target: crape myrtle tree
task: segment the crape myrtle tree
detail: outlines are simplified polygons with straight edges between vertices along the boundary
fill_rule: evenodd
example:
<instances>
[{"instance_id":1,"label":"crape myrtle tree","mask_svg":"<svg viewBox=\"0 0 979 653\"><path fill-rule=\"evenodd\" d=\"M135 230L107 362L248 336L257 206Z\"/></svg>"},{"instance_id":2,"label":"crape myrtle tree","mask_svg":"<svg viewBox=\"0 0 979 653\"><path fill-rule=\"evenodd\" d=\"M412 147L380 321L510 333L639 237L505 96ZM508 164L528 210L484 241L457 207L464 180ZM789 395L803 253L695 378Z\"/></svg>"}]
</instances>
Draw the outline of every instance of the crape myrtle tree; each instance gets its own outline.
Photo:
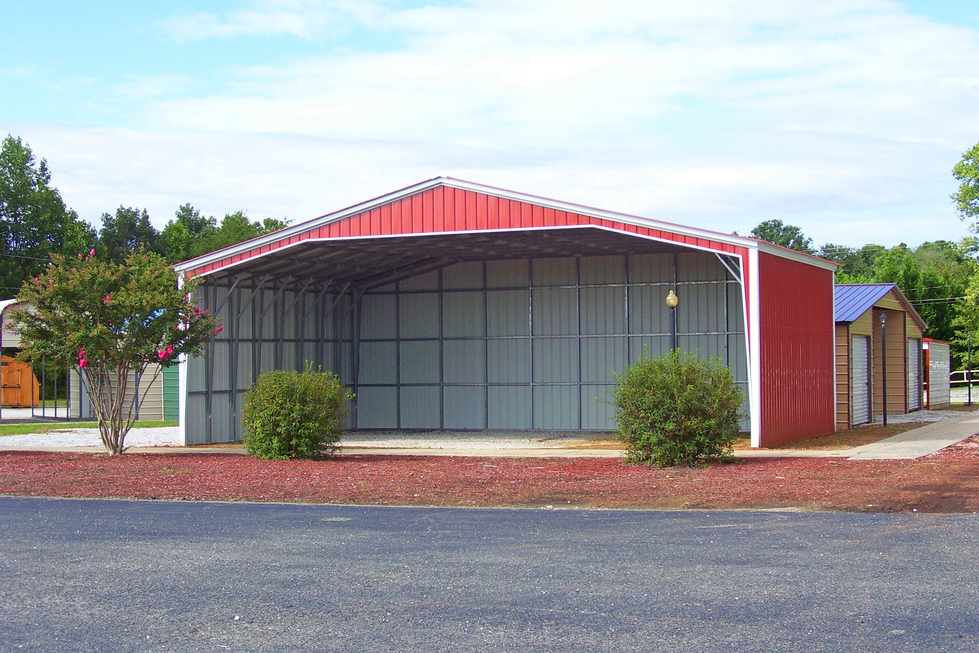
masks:
<instances>
[{"instance_id":1,"label":"crape myrtle tree","mask_svg":"<svg viewBox=\"0 0 979 653\"><path fill-rule=\"evenodd\" d=\"M135 420L137 403L143 400L138 391L138 379L152 362L159 364L153 371L155 381L161 369L177 364L180 354L200 355L206 344L221 328L211 314L196 307L191 299L198 282L188 279L179 288L177 273L158 256L144 251L132 252L120 263L96 257L94 248L87 256L63 257L53 254L48 268L22 286L18 299L24 307L13 312L14 327L21 335L23 359L35 361L45 357L79 373L85 384L96 416L103 445L109 454L120 454L125 450L124 441Z\"/></svg>"}]
</instances>

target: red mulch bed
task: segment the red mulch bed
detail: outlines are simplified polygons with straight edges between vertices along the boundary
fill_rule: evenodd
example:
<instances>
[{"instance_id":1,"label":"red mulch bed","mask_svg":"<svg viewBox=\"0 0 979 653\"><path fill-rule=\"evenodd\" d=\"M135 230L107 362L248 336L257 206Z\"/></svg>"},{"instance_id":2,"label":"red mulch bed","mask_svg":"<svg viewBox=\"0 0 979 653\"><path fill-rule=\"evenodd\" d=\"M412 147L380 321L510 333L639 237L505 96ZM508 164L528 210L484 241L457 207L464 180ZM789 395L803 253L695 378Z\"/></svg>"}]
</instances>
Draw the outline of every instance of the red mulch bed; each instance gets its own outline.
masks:
<instances>
[{"instance_id":1,"label":"red mulch bed","mask_svg":"<svg viewBox=\"0 0 979 653\"><path fill-rule=\"evenodd\" d=\"M238 454L128 454L112 457L100 454L0 451L0 494L26 496L323 503L377 505L456 506L497 506L677 509L787 508L869 512L979 512L979 435L937 454L913 461L852 461L830 458L754 458L731 464L713 464L707 467L660 469L624 464L618 460L594 458L549 459L347 455L328 460L298 461L265 461Z\"/></svg>"}]
</instances>

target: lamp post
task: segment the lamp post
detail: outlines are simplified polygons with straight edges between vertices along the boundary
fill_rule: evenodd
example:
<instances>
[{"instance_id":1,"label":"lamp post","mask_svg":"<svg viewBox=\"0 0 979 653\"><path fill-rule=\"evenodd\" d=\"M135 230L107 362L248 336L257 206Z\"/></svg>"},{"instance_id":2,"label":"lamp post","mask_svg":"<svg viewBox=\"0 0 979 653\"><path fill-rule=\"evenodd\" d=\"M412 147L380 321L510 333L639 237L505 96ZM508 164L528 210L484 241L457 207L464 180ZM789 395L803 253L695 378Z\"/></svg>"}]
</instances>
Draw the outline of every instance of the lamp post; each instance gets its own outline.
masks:
<instances>
[{"instance_id":1,"label":"lamp post","mask_svg":"<svg viewBox=\"0 0 979 653\"><path fill-rule=\"evenodd\" d=\"M677 348L677 314L676 310L679 303L679 299L672 288L668 294L665 301L671 312L671 351L676 350Z\"/></svg>"},{"instance_id":2,"label":"lamp post","mask_svg":"<svg viewBox=\"0 0 979 653\"><path fill-rule=\"evenodd\" d=\"M881 327L881 343L882 365L882 395L883 417L883 426L887 427L887 381L886 358L886 321L887 317L885 313L881 313L880 317Z\"/></svg>"}]
</instances>

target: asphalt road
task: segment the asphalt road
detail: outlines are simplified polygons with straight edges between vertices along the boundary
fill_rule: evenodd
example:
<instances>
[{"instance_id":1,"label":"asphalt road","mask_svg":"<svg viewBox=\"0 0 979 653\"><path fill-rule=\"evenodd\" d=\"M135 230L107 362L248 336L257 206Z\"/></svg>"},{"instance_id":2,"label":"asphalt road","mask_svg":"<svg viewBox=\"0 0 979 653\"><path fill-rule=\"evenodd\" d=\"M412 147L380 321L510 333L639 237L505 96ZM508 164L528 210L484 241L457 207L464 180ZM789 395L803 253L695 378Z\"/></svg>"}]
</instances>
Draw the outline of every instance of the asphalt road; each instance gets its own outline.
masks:
<instances>
[{"instance_id":1,"label":"asphalt road","mask_svg":"<svg viewBox=\"0 0 979 653\"><path fill-rule=\"evenodd\" d=\"M979 651L979 516L808 514L780 512L675 512L394 508L0 498L0 651L481 651L834 652Z\"/></svg>"}]
</instances>

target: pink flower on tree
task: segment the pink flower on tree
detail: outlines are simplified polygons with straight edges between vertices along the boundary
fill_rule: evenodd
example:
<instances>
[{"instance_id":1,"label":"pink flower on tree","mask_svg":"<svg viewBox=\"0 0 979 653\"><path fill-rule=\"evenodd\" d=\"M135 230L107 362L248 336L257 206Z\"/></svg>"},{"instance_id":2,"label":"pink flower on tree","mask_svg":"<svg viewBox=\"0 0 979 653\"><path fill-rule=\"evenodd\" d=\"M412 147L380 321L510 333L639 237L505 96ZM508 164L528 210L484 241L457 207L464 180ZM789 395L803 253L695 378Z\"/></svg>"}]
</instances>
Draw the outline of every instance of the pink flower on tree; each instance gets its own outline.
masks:
<instances>
[{"instance_id":1,"label":"pink flower on tree","mask_svg":"<svg viewBox=\"0 0 979 653\"><path fill-rule=\"evenodd\" d=\"M111 302L111 297L112 296L108 295L104 298L103 303L103 304L107 304Z\"/></svg>"}]
</instances>

